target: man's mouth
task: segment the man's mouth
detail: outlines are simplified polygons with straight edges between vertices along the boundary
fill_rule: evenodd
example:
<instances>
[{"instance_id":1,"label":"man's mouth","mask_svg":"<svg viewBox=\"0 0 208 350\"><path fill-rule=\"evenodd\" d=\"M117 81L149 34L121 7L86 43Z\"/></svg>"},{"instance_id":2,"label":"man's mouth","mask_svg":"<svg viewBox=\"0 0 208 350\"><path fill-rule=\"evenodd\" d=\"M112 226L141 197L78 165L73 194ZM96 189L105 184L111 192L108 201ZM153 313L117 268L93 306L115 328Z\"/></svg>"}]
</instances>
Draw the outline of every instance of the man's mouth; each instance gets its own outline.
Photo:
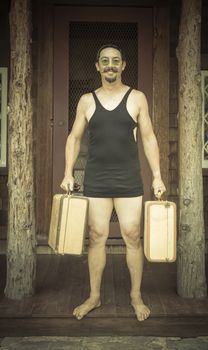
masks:
<instances>
[{"instance_id":1,"label":"man's mouth","mask_svg":"<svg viewBox=\"0 0 208 350\"><path fill-rule=\"evenodd\" d=\"M118 69L115 67L108 67L104 69L105 74L107 72L114 72L114 73L118 72Z\"/></svg>"}]
</instances>

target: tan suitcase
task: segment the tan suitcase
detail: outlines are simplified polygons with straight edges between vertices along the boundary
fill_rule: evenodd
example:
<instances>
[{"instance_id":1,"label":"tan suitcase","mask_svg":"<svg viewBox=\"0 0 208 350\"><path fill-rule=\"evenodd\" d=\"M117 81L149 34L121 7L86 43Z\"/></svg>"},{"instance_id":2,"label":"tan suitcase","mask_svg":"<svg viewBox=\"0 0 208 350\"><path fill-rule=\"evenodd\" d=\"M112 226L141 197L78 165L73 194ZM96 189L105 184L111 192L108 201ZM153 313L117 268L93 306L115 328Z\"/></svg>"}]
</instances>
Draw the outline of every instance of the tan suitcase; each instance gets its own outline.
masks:
<instances>
[{"instance_id":1,"label":"tan suitcase","mask_svg":"<svg viewBox=\"0 0 208 350\"><path fill-rule=\"evenodd\" d=\"M155 262L174 262L176 259L176 206L174 202L166 201L145 201L144 220L144 253L148 261Z\"/></svg>"},{"instance_id":2,"label":"tan suitcase","mask_svg":"<svg viewBox=\"0 0 208 350\"><path fill-rule=\"evenodd\" d=\"M65 254L80 255L83 253L85 236L87 224L88 206L88 198L83 196L76 196L72 194L57 194L53 196L51 216L49 235L48 243L51 248L58 254Z\"/></svg>"}]
</instances>

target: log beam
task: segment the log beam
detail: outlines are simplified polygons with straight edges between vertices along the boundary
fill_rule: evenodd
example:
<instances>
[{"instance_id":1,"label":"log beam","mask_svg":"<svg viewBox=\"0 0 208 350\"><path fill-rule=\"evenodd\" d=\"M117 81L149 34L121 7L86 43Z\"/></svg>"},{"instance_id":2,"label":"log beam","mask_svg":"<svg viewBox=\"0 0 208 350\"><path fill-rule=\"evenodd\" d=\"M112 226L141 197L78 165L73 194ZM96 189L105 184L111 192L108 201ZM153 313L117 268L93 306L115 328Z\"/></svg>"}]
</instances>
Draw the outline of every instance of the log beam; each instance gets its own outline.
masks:
<instances>
[{"instance_id":1,"label":"log beam","mask_svg":"<svg viewBox=\"0 0 208 350\"><path fill-rule=\"evenodd\" d=\"M206 296L207 291L205 273L205 240L203 210L203 189L202 166L201 149L202 151L202 112L200 78L200 34L201 12L201 0L182 0L181 19L179 34L179 42L177 50L179 73L179 173L179 207L180 205L179 222L178 253L178 273L177 284L178 294L183 297L192 298L201 298Z\"/></svg>"},{"instance_id":2,"label":"log beam","mask_svg":"<svg viewBox=\"0 0 208 350\"><path fill-rule=\"evenodd\" d=\"M11 0L10 25L11 61L9 100L8 146L9 150L8 162L9 170L8 182L9 198L8 238L7 259L7 279L5 291L5 295L9 298L14 299L21 299L25 296L31 295L34 291L36 268L36 258L35 249L36 245L35 232L34 197L33 153L33 135L32 114L31 91L32 76L31 57L31 31L30 0Z\"/></svg>"}]
</instances>

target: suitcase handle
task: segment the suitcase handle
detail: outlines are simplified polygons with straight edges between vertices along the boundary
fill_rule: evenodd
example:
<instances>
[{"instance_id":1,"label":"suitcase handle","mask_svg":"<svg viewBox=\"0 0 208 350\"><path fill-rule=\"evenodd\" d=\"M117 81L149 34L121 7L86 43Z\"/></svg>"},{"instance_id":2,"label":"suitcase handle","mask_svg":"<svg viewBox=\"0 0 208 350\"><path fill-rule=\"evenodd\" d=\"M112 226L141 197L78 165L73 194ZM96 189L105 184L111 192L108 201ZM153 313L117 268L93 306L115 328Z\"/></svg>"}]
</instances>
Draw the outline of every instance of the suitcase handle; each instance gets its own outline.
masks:
<instances>
[{"instance_id":1,"label":"suitcase handle","mask_svg":"<svg viewBox=\"0 0 208 350\"><path fill-rule=\"evenodd\" d=\"M159 201L163 200L161 199L162 195L162 192L159 190L157 194L157 200Z\"/></svg>"},{"instance_id":2,"label":"suitcase handle","mask_svg":"<svg viewBox=\"0 0 208 350\"><path fill-rule=\"evenodd\" d=\"M81 186L77 183L74 183L74 187L73 190L70 190L70 186L68 183L67 187L68 185L68 189L67 193L68 195L72 195L74 191L75 192L78 192Z\"/></svg>"}]
</instances>

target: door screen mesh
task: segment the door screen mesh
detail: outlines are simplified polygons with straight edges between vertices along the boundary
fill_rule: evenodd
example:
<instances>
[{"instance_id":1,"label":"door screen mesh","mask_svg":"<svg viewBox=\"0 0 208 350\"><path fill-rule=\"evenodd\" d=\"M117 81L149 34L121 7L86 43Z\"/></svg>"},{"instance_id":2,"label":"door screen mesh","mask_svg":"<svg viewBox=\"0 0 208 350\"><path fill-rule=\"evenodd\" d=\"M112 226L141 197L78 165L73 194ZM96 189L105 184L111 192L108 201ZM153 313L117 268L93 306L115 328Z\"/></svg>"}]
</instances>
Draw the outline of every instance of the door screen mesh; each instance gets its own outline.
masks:
<instances>
[{"instance_id":1,"label":"door screen mesh","mask_svg":"<svg viewBox=\"0 0 208 350\"><path fill-rule=\"evenodd\" d=\"M124 51L126 56L127 66L122 76L123 82L137 89L138 46L137 45L137 23L113 23L79 22L70 22L69 29L69 110L70 116L69 131L73 125L77 102L82 94L94 90L100 86L100 77L95 67L95 59L98 49L103 45L111 43L119 46Z\"/></svg>"},{"instance_id":2,"label":"door screen mesh","mask_svg":"<svg viewBox=\"0 0 208 350\"><path fill-rule=\"evenodd\" d=\"M122 82L134 88L137 88L137 77L138 73L137 69L138 65L138 42L137 23L120 23L86 22L70 22L69 25L69 132L71 129L75 118L77 103L82 94L92 91L99 87L101 83L99 73L96 71L95 64L96 53L101 46L110 43L119 46L125 54L127 66L122 76ZM82 185L83 181L83 174L87 155L88 133L87 130L83 138L79 157L75 165L75 181ZM111 221L117 221L116 213L113 211Z\"/></svg>"}]
</instances>

